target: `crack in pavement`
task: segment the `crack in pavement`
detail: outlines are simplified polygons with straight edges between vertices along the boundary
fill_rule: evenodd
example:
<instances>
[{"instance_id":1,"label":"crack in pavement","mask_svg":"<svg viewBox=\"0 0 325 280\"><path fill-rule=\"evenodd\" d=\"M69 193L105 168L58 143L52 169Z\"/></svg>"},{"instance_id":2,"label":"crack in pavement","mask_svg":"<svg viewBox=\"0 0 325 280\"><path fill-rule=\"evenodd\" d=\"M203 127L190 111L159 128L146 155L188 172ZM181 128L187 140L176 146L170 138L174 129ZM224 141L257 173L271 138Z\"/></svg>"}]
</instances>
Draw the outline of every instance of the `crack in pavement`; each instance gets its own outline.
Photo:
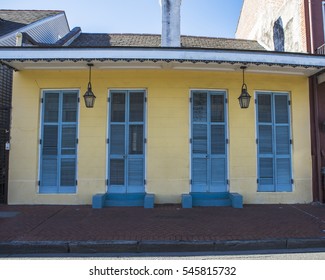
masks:
<instances>
[{"instance_id":1,"label":"crack in pavement","mask_svg":"<svg viewBox=\"0 0 325 280\"><path fill-rule=\"evenodd\" d=\"M42 225L46 223L49 220L55 216L66 208L66 206L62 206L62 208L61 208L50 215L48 216L43 220L35 226L26 232L24 232L24 234L18 237L17 240L25 239L24 238L24 236L26 236L38 228Z\"/></svg>"},{"instance_id":2,"label":"crack in pavement","mask_svg":"<svg viewBox=\"0 0 325 280\"><path fill-rule=\"evenodd\" d=\"M298 211L303 213L316 220L320 225L320 230L325 236L325 220L323 220L323 219L312 214L302 209L301 209L294 205L289 205L296 210L298 210Z\"/></svg>"}]
</instances>

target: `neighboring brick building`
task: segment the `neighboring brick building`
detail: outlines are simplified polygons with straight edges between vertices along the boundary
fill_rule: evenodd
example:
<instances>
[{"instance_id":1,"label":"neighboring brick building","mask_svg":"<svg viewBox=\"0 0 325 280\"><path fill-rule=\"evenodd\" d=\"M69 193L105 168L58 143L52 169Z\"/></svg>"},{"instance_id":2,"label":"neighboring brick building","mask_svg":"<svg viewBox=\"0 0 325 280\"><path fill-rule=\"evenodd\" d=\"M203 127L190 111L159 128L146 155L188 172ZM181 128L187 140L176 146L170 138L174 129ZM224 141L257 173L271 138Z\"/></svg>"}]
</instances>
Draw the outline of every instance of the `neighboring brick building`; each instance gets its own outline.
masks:
<instances>
[{"instance_id":1,"label":"neighboring brick building","mask_svg":"<svg viewBox=\"0 0 325 280\"><path fill-rule=\"evenodd\" d=\"M244 0L244 1L236 33L236 38L249 39L247 38L256 40L265 47L270 50L281 50L281 43L283 43L284 51L306 52L306 31L304 0ZM283 38L281 33L283 29Z\"/></svg>"},{"instance_id":2,"label":"neighboring brick building","mask_svg":"<svg viewBox=\"0 0 325 280\"><path fill-rule=\"evenodd\" d=\"M319 0L244 0L243 5L236 32L236 38L256 40L267 49L272 50L290 52L305 52L320 55L325 55L324 35L325 29L325 1ZM313 165L313 179L314 201L325 202L324 188L325 182L325 110L325 100L324 96L325 90L325 74L310 76L310 96L312 155Z\"/></svg>"}]
</instances>

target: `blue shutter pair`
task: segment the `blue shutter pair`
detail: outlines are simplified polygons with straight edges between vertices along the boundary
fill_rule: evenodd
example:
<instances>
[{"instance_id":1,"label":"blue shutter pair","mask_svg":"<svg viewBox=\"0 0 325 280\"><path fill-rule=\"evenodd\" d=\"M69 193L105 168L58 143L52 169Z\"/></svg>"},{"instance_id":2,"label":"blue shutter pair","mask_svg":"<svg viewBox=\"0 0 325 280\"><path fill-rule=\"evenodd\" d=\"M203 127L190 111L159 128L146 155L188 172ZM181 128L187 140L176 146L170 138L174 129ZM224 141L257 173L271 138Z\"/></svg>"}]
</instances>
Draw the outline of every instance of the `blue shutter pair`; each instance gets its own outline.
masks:
<instances>
[{"instance_id":1,"label":"blue shutter pair","mask_svg":"<svg viewBox=\"0 0 325 280\"><path fill-rule=\"evenodd\" d=\"M292 192L291 144L290 109L290 102L288 94L283 93L257 92L257 143L258 165L258 191L265 192Z\"/></svg>"},{"instance_id":2,"label":"blue shutter pair","mask_svg":"<svg viewBox=\"0 0 325 280\"><path fill-rule=\"evenodd\" d=\"M43 96L42 116L40 150L40 170L39 193L74 193L76 190L76 176L77 154L77 137L78 115L78 91L44 91Z\"/></svg>"},{"instance_id":3,"label":"blue shutter pair","mask_svg":"<svg viewBox=\"0 0 325 280\"><path fill-rule=\"evenodd\" d=\"M192 159L191 163L192 177L192 192L227 192L227 128L226 105L226 93L222 91L192 91L191 104L191 139Z\"/></svg>"},{"instance_id":4,"label":"blue shutter pair","mask_svg":"<svg viewBox=\"0 0 325 280\"><path fill-rule=\"evenodd\" d=\"M109 156L108 161L108 193L140 193L144 192L145 178L144 169L145 171L145 92L136 90L128 91L116 90L110 92L109 102L110 102L109 118L108 145Z\"/></svg>"}]
</instances>

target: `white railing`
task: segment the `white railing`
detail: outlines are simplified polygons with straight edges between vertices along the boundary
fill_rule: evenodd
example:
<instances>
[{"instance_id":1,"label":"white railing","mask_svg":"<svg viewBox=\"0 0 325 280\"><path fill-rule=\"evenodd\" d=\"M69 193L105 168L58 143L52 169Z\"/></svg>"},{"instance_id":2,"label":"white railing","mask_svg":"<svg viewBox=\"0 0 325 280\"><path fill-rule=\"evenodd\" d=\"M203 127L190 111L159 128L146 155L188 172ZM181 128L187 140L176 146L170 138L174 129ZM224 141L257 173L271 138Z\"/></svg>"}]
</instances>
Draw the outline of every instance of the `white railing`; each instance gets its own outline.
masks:
<instances>
[{"instance_id":1,"label":"white railing","mask_svg":"<svg viewBox=\"0 0 325 280\"><path fill-rule=\"evenodd\" d=\"M316 49L316 54L323 55L325 55L325 44L322 45Z\"/></svg>"}]
</instances>

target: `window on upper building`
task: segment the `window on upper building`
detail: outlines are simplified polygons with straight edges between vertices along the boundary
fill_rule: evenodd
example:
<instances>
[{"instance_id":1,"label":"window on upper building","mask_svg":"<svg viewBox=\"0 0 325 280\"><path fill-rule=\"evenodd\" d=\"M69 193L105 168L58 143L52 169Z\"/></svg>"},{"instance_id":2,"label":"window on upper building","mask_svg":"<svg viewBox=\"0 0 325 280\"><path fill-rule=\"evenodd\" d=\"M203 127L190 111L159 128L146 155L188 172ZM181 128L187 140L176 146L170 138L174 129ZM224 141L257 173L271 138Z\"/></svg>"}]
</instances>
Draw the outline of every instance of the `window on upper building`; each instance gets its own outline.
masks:
<instances>
[{"instance_id":1,"label":"window on upper building","mask_svg":"<svg viewBox=\"0 0 325 280\"><path fill-rule=\"evenodd\" d=\"M273 32L274 50L277 51L284 52L285 50L285 38L283 24L282 19L280 16L275 22L273 26Z\"/></svg>"}]
</instances>

